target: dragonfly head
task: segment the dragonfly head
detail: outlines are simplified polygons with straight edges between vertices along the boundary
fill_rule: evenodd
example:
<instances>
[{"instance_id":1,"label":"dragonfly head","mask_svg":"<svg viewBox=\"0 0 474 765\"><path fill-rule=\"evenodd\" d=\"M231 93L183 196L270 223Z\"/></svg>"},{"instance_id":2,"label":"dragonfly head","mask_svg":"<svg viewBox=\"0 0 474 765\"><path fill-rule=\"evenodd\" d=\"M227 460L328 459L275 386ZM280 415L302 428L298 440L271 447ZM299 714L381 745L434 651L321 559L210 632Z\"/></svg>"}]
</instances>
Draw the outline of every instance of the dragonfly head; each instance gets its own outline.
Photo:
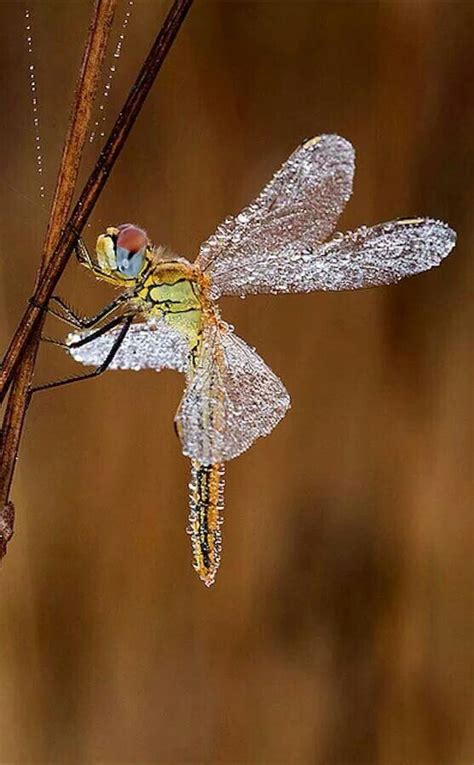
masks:
<instances>
[{"instance_id":1,"label":"dragonfly head","mask_svg":"<svg viewBox=\"0 0 474 765\"><path fill-rule=\"evenodd\" d=\"M97 262L99 268L108 279L118 283L129 282L137 279L151 259L151 247L146 232L142 229L132 224L123 224L117 227L109 227L105 233L98 237L96 248Z\"/></svg>"}]
</instances>

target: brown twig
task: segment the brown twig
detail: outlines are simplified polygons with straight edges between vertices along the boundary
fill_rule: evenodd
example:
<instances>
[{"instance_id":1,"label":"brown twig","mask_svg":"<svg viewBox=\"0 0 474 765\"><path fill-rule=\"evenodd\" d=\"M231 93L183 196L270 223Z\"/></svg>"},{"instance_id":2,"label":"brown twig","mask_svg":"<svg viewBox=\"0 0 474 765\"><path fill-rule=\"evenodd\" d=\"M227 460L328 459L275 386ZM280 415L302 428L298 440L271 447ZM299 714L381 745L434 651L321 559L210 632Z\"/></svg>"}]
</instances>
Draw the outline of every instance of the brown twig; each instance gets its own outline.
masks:
<instances>
[{"instance_id":1,"label":"brown twig","mask_svg":"<svg viewBox=\"0 0 474 765\"><path fill-rule=\"evenodd\" d=\"M81 157L87 135L91 112L97 89L117 0L96 0L93 10L74 98L68 129L65 140L37 279L37 286L66 223L76 184ZM0 559L6 552L6 546L13 532L14 506L8 499L26 413L29 401L29 391L34 369L43 321L41 319L18 366L3 419L0 443L0 515L2 522L0 526Z\"/></svg>"},{"instance_id":2,"label":"brown twig","mask_svg":"<svg viewBox=\"0 0 474 765\"><path fill-rule=\"evenodd\" d=\"M47 239L51 246L57 241L51 256L45 259L33 296L13 336L0 368L0 401L4 398L21 360L28 374L18 374L10 398L2 429L0 460L0 509L7 503L22 428L28 404L29 390L38 344L38 328L42 322L42 307L46 305L68 261L77 238L88 219L159 71L193 1L189 0L175 0L168 14L119 115L108 139L69 219L63 228L57 242L58 230L49 226Z\"/></svg>"},{"instance_id":3,"label":"brown twig","mask_svg":"<svg viewBox=\"0 0 474 765\"><path fill-rule=\"evenodd\" d=\"M186 15L194 0L175 0L130 92L107 141L74 209L55 249L43 272L34 294L34 299L28 306L13 336L0 368L0 401L2 400L11 381L14 370L40 318L42 307L46 305L68 261L75 243L89 217L121 150Z\"/></svg>"}]
</instances>

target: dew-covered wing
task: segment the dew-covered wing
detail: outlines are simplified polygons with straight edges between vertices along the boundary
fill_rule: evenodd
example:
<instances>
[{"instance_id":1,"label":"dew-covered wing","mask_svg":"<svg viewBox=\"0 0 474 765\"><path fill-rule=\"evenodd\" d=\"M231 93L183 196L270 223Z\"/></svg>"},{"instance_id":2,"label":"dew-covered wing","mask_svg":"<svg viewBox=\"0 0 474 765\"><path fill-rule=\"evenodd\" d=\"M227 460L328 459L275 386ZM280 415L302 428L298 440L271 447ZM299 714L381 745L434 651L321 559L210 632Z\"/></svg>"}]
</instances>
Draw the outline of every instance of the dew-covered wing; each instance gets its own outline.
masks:
<instances>
[{"instance_id":1,"label":"dew-covered wing","mask_svg":"<svg viewBox=\"0 0 474 765\"><path fill-rule=\"evenodd\" d=\"M267 290L258 288L260 278L268 269L275 279L285 274L287 264L292 256L326 239L335 228L338 218L351 194L354 170L354 149L348 141L336 135L325 135L308 140L298 147L253 202L236 216L227 218L201 247L197 263L212 279L212 296L242 294Z\"/></svg>"},{"instance_id":2,"label":"dew-covered wing","mask_svg":"<svg viewBox=\"0 0 474 765\"><path fill-rule=\"evenodd\" d=\"M390 284L438 265L450 252L455 245L456 233L441 221L423 218L387 222L371 227L362 227L354 231L336 235L332 240L320 245L307 247L292 253L285 262L262 262L261 266L248 276L246 283L239 290L239 294L306 292L318 290L349 290Z\"/></svg>"},{"instance_id":3,"label":"dew-covered wing","mask_svg":"<svg viewBox=\"0 0 474 765\"><path fill-rule=\"evenodd\" d=\"M456 240L456 233L443 222L425 218L414 218L387 222L371 227L362 227L354 231L339 235L328 242L315 248L310 248L291 264L295 266L288 269L287 277L273 286L272 292L304 292L316 290L349 290L395 283L406 277L425 271L440 264L453 248Z\"/></svg>"},{"instance_id":4,"label":"dew-covered wing","mask_svg":"<svg viewBox=\"0 0 474 765\"><path fill-rule=\"evenodd\" d=\"M158 371L165 368L174 369L184 372L186 370L189 353L188 343L184 337L166 323L165 317L132 324L110 364L108 369L121 369L138 370L150 368ZM85 365L98 366L106 359L121 328L116 328L78 347L70 347L69 352L75 360ZM93 333L89 331L69 334L66 341L69 345Z\"/></svg>"},{"instance_id":5,"label":"dew-covered wing","mask_svg":"<svg viewBox=\"0 0 474 765\"><path fill-rule=\"evenodd\" d=\"M204 331L202 347L195 371L189 373L190 379L176 416L177 429L182 442L183 453L205 465L227 461L247 450L258 437L268 435L282 418L290 406L289 395L281 382L256 353L225 324L208 326Z\"/></svg>"}]
</instances>

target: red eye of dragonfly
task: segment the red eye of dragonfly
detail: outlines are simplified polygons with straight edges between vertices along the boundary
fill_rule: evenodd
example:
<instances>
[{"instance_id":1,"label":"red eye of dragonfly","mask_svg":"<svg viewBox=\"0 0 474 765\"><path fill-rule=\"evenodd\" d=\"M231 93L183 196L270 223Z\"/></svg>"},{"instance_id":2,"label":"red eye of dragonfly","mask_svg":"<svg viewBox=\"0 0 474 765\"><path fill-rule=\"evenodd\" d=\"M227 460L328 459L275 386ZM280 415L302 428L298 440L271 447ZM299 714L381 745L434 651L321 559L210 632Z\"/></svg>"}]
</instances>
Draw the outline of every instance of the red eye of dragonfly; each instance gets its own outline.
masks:
<instances>
[{"instance_id":1,"label":"red eye of dragonfly","mask_svg":"<svg viewBox=\"0 0 474 765\"><path fill-rule=\"evenodd\" d=\"M131 253L137 252L147 245L148 239L146 232L142 229L132 224L123 224L118 227L119 233L117 237L116 245Z\"/></svg>"}]
</instances>

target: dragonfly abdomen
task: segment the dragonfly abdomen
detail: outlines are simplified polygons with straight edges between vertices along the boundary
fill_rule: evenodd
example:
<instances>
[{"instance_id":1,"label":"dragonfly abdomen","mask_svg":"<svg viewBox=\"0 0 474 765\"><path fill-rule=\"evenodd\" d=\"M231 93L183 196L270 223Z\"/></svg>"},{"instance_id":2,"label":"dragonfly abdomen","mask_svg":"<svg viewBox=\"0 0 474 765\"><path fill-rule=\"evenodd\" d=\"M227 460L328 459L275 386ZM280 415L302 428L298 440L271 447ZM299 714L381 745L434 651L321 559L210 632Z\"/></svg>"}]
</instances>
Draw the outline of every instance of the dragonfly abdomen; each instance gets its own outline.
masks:
<instances>
[{"instance_id":1,"label":"dragonfly abdomen","mask_svg":"<svg viewBox=\"0 0 474 765\"><path fill-rule=\"evenodd\" d=\"M224 464L203 465L193 459L191 481L189 485L190 491L190 508L188 532L191 538L193 557L193 565L202 581L209 587L213 584L220 563L221 545L221 533L220 528L223 521L221 514L223 507L224 475Z\"/></svg>"}]
</instances>

